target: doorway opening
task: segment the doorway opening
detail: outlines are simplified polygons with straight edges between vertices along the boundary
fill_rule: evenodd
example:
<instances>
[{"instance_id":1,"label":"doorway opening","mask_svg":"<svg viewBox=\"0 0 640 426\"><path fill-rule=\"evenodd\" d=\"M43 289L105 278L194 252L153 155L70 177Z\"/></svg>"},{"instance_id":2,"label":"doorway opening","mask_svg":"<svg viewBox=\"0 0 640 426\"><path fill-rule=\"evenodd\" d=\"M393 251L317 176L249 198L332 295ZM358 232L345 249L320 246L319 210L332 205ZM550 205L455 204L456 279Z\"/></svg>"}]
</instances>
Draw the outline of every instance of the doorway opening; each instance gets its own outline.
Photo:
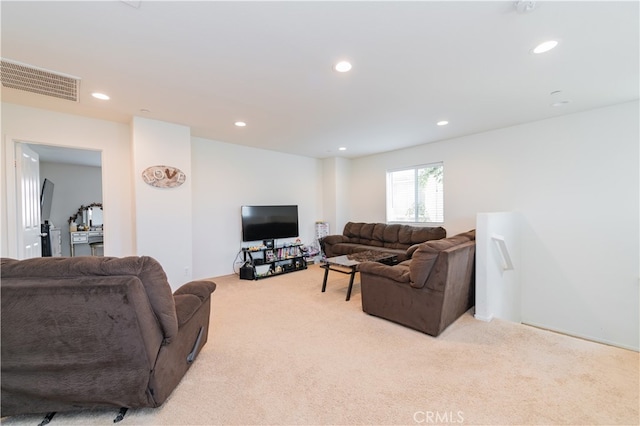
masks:
<instances>
[{"instance_id":1,"label":"doorway opening","mask_svg":"<svg viewBox=\"0 0 640 426\"><path fill-rule=\"evenodd\" d=\"M75 255L97 255L91 246L79 244L74 246L71 231L71 220L83 206L102 204L103 195L102 172L102 151L73 148L31 142L15 141L16 164L18 154L23 146L34 152L35 161L40 162L37 168L38 178L38 191L21 195L21 171L17 166L14 188L16 195L15 217L16 233L14 241L9 241L10 254L14 246L16 251L14 256L18 258L37 257L34 251L27 256L21 248L21 223L23 214L17 213L30 206L36 206L41 224L47 220L50 231L49 252L54 256L70 256L75 250ZM41 200L41 193L45 179L55 187L49 195L49 210L45 212L47 217L40 216ZM102 230L103 224L92 220L91 227ZM27 200L19 201L24 196ZM103 254L102 249L98 255Z\"/></svg>"}]
</instances>

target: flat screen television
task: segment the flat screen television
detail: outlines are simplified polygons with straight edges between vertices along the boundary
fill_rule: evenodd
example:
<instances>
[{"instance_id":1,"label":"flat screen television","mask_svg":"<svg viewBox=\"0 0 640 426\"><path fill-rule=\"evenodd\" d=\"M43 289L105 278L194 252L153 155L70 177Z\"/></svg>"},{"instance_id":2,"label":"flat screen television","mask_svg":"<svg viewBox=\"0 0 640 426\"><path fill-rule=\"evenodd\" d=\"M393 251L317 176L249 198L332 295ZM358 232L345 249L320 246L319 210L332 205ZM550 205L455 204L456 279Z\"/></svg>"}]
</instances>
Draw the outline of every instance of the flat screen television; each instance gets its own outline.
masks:
<instances>
[{"instance_id":1,"label":"flat screen television","mask_svg":"<svg viewBox=\"0 0 640 426\"><path fill-rule=\"evenodd\" d=\"M242 228L242 238L243 242L295 237L299 236L298 213L298 205L272 205L270 206L241 206Z\"/></svg>"},{"instance_id":2,"label":"flat screen television","mask_svg":"<svg viewBox=\"0 0 640 426\"><path fill-rule=\"evenodd\" d=\"M45 178L42 187L40 200L41 214L41 218L42 222L50 220L51 211L53 195L54 187L54 183L51 181Z\"/></svg>"}]
</instances>

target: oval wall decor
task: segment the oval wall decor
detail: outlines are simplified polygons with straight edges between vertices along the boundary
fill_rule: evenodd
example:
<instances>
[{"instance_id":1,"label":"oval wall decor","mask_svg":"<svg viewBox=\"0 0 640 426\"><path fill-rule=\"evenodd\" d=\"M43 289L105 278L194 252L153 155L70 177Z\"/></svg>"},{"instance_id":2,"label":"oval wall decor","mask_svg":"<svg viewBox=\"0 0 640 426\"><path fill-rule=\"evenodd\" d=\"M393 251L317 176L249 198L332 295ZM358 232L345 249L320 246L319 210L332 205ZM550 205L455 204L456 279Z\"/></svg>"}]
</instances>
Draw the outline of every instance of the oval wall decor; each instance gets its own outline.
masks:
<instances>
[{"instance_id":1,"label":"oval wall decor","mask_svg":"<svg viewBox=\"0 0 640 426\"><path fill-rule=\"evenodd\" d=\"M182 185L186 180L186 174L177 168L163 165L158 165L156 166L151 166L145 169L142 173L143 180L149 185L160 188L173 188Z\"/></svg>"}]
</instances>

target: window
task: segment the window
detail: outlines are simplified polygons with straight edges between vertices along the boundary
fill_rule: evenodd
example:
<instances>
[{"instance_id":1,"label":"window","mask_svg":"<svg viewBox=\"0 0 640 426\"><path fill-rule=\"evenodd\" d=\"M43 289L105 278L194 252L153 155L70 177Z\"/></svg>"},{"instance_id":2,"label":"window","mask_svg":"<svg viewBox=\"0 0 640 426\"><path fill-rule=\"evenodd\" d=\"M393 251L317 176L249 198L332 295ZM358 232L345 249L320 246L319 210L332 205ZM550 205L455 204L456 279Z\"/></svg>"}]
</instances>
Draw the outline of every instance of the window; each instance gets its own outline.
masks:
<instances>
[{"instance_id":1,"label":"window","mask_svg":"<svg viewBox=\"0 0 640 426\"><path fill-rule=\"evenodd\" d=\"M436 223L444 223L444 217L443 163L434 163L401 170L387 172L387 222Z\"/></svg>"}]
</instances>

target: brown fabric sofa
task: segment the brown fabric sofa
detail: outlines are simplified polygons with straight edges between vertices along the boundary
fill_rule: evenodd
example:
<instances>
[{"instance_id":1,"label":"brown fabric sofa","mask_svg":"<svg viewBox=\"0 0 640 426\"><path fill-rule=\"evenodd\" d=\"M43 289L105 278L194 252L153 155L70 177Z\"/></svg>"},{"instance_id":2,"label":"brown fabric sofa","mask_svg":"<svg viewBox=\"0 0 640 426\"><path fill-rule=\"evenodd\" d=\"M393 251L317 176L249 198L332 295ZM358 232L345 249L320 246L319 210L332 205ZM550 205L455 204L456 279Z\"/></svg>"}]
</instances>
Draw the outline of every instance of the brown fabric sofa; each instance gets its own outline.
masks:
<instances>
[{"instance_id":1,"label":"brown fabric sofa","mask_svg":"<svg viewBox=\"0 0 640 426\"><path fill-rule=\"evenodd\" d=\"M362 308L364 312L389 320L437 337L447 327L474 305L475 295L475 229L449 238L423 243L414 253L411 259L392 266L371 262L360 263L359 267L361 282Z\"/></svg>"},{"instance_id":2,"label":"brown fabric sofa","mask_svg":"<svg viewBox=\"0 0 640 426\"><path fill-rule=\"evenodd\" d=\"M342 235L330 235L321 239L320 244L326 257L332 257L370 250L377 250L396 254L399 262L409 259L421 243L431 240L446 238L446 230L441 227L421 227L397 224L349 222L345 226Z\"/></svg>"},{"instance_id":3,"label":"brown fabric sofa","mask_svg":"<svg viewBox=\"0 0 640 426\"><path fill-rule=\"evenodd\" d=\"M1 416L29 413L39 413L108 407L159 407L178 384L207 340L210 312L210 296L217 286L211 281L194 281L184 285L172 294L165 272L157 261L149 257L75 257L71 258L50 257L23 260L1 259Z\"/></svg>"}]
</instances>

